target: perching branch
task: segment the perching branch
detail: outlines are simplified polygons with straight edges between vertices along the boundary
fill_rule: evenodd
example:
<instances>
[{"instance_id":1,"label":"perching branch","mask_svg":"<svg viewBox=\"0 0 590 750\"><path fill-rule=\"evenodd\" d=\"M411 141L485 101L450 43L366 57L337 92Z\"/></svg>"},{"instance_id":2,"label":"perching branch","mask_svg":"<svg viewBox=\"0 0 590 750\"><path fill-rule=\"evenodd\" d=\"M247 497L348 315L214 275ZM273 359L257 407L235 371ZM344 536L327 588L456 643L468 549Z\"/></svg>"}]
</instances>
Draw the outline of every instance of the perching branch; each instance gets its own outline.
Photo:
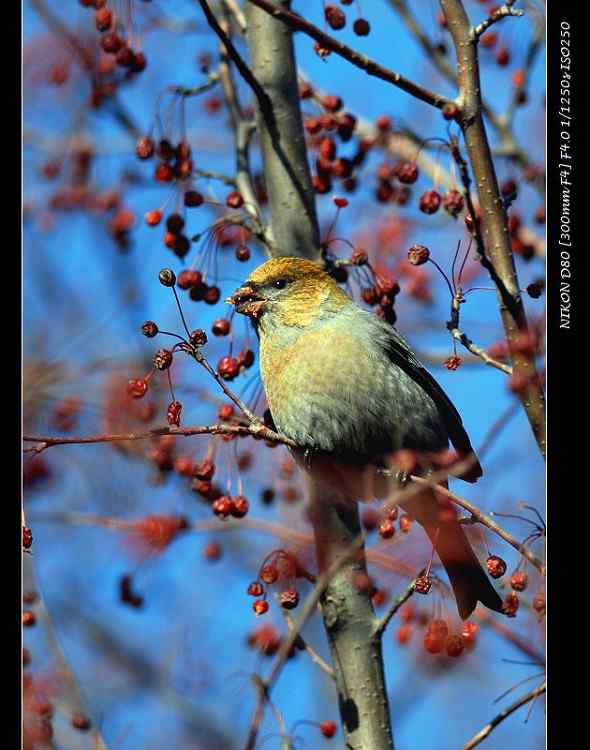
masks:
<instances>
[{"instance_id":1,"label":"perching branch","mask_svg":"<svg viewBox=\"0 0 590 750\"><path fill-rule=\"evenodd\" d=\"M28 435L23 436L23 442L37 444L33 447L24 449L25 453L39 453L48 448L57 445L119 442L151 439L167 435L182 437L207 434L218 435L250 436L272 442L285 444L290 447L296 447L290 439L280 435L261 423L256 422L247 425L241 424L221 424L191 427L180 427L168 426L153 428L146 432L118 434L102 434L90 436L50 436Z\"/></svg>"}]
</instances>

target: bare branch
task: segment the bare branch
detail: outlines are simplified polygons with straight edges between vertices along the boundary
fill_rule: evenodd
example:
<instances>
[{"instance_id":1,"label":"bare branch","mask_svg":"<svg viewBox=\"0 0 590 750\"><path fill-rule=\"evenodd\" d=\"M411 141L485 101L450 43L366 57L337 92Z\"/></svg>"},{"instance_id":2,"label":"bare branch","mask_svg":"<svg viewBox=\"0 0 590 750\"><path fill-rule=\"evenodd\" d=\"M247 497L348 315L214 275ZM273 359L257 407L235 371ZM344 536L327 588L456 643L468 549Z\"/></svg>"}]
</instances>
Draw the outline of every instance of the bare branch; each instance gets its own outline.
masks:
<instances>
[{"instance_id":1,"label":"bare branch","mask_svg":"<svg viewBox=\"0 0 590 750\"><path fill-rule=\"evenodd\" d=\"M463 747L463 750L472 750L478 745L487 737L488 737L495 727L502 722L518 709L546 692L546 682L544 682L532 690L528 693L517 700L501 712L495 717Z\"/></svg>"},{"instance_id":2,"label":"bare branch","mask_svg":"<svg viewBox=\"0 0 590 750\"><path fill-rule=\"evenodd\" d=\"M297 447L290 439L280 435L259 422L246 425L242 424L221 424L191 427L180 427L166 426L152 429L142 433L110 434L101 434L89 436L50 436L28 435L23 436L23 442L38 444L33 448L23 449L27 453L39 453L48 448L57 445L102 443L130 441L151 439L166 435L184 437L207 434L221 435L250 436L286 445L290 447Z\"/></svg>"},{"instance_id":3,"label":"bare branch","mask_svg":"<svg viewBox=\"0 0 590 750\"><path fill-rule=\"evenodd\" d=\"M511 3L507 3L504 5L496 8L487 19L483 21L473 29L473 34L476 39L479 39L487 30L490 26L507 17L521 17L525 14L523 10L513 8Z\"/></svg>"},{"instance_id":4,"label":"bare branch","mask_svg":"<svg viewBox=\"0 0 590 750\"><path fill-rule=\"evenodd\" d=\"M417 84L398 73L379 64L370 58L349 47L312 24L301 16L275 4L269 0L248 0L248 2L262 9L294 30L303 32L319 43L322 48L334 52L365 72L369 75L388 82L405 91L420 100L440 109L449 101L446 97L431 91Z\"/></svg>"}]
</instances>

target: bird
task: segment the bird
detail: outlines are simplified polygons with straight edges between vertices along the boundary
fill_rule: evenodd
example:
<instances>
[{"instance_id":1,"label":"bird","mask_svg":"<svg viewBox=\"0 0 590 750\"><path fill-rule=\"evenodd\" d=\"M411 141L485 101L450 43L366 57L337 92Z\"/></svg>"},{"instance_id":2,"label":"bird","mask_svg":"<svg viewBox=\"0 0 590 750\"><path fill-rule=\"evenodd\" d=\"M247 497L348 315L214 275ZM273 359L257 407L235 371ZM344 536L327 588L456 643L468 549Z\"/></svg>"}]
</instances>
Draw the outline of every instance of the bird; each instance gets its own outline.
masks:
<instances>
[{"instance_id":1,"label":"bird","mask_svg":"<svg viewBox=\"0 0 590 750\"><path fill-rule=\"evenodd\" d=\"M484 474L456 408L393 325L358 305L327 271L323 263L297 257L274 257L259 265L225 301L252 321L259 340L260 373L272 421L277 430L295 444L300 465L323 486L322 498L354 502L379 498L389 459L401 451L412 451L424 460L453 446L458 456L466 459L458 477L472 484ZM418 491L401 507L424 528L448 575L461 619L466 620L480 602L493 611L502 612L502 601L479 562L454 512L444 511L432 488Z\"/></svg>"}]
</instances>

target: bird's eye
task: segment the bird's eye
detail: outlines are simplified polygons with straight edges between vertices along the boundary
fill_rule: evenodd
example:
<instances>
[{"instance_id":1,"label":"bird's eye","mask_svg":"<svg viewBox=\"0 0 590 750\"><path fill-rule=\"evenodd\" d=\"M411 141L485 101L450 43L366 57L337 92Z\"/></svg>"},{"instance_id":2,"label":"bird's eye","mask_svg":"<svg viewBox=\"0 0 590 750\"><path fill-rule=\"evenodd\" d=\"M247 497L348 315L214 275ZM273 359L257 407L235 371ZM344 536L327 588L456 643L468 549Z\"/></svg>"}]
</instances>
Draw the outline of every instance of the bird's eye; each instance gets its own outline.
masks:
<instances>
[{"instance_id":1,"label":"bird's eye","mask_svg":"<svg viewBox=\"0 0 590 750\"><path fill-rule=\"evenodd\" d=\"M287 286L288 282L288 280L284 278L279 278L281 279L277 279L274 283L274 287L278 289L283 289Z\"/></svg>"}]
</instances>

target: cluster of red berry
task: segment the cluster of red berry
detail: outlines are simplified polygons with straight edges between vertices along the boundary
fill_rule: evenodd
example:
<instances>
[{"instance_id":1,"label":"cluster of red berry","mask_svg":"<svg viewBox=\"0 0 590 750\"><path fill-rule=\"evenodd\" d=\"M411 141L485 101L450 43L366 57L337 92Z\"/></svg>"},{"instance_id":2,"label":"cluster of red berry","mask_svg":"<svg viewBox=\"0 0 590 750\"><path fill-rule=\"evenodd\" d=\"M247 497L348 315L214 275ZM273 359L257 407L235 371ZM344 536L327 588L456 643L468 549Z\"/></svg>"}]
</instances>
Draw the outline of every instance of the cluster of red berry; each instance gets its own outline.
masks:
<instances>
[{"instance_id":1,"label":"cluster of red berry","mask_svg":"<svg viewBox=\"0 0 590 750\"><path fill-rule=\"evenodd\" d=\"M121 26L115 12L108 7L108 0L79 0L82 6L95 9L95 24L98 31L102 33L100 45L104 52L115 57L116 64L134 74L139 73L146 69L147 62L145 54L140 50L133 50L126 39L120 34Z\"/></svg>"}]
</instances>

